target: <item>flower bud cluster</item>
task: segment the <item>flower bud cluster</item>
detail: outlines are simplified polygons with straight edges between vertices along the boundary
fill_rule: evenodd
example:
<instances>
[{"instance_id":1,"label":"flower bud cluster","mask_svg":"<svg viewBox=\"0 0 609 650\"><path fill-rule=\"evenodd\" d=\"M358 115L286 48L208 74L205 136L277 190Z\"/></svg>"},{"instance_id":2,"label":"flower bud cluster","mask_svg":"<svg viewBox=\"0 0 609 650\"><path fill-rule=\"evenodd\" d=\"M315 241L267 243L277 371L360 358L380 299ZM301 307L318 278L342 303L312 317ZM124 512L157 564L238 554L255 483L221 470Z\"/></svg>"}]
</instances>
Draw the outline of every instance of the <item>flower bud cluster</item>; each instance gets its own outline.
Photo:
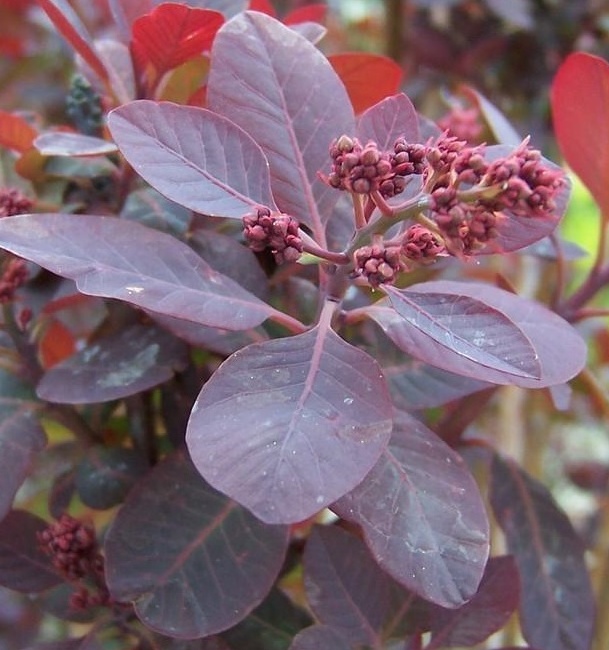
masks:
<instances>
[{"instance_id":1,"label":"flower bud cluster","mask_svg":"<svg viewBox=\"0 0 609 650\"><path fill-rule=\"evenodd\" d=\"M77 580L101 569L102 559L98 549L95 533L92 527L64 513L58 521L50 525L37 536L41 549L50 557L54 567L69 580Z\"/></svg>"},{"instance_id":2,"label":"flower bud cluster","mask_svg":"<svg viewBox=\"0 0 609 650\"><path fill-rule=\"evenodd\" d=\"M488 209L495 211L508 210L520 217L544 217L556 210L556 194L565 184L564 173L558 168L551 168L544 161L539 151L530 147L525 141L509 155L494 161L489 165L483 180L483 185L495 187L499 189L496 195L482 201Z\"/></svg>"},{"instance_id":3,"label":"flower bud cluster","mask_svg":"<svg viewBox=\"0 0 609 650\"><path fill-rule=\"evenodd\" d=\"M366 278L372 287L377 287L382 284L391 284L395 281L396 277L405 267L401 259L401 248L397 246L386 247L381 241L368 246L364 246L358 249L354 253L354 276Z\"/></svg>"},{"instance_id":4,"label":"flower bud cluster","mask_svg":"<svg viewBox=\"0 0 609 650\"><path fill-rule=\"evenodd\" d=\"M402 250L403 256L409 260L420 262L432 261L439 256L447 255L446 247L439 237L427 228L419 224L414 224L407 229L402 240Z\"/></svg>"},{"instance_id":5,"label":"flower bud cluster","mask_svg":"<svg viewBox=\"0 0 609 650\"><path fill-rule=\"evenodd\" d=\"M32 200L27 197L18 190L14 188L2 188L0 191L0 218L27 213L31 208L33 204Z\"/></svg>"},{"instance_id":6,"label":"flower bud cluster","mask_svg":"<svg viewBox=\"0 0 609 650\"><path fill-rule=\"evenodd\" d=\"M463 108L458 106L453 108L441 118L439 119L437 123L441 130L448 132L449 135L468 142L473 143L478 142L483 130L480 120L480 113L477 107Z\"/></svg>"},{"instance_id":7,"label":"flower bud cluster","mask_svg":"<svg viewBox=\"0 0 609 650\"><path fill-rule=\"evenodd\" d=\"M273 252L276 263L293 262L299 259L303 249L303 244L299 232L299 225L297 220L290 216L282 213L272 213L267 207L261 207L256 210L256 215L248 215L243 218L244 229L243 233L250 248L256 252L260 252L268 248Z\"/></svg>"},{"instance_id":8,"label":"flower bud cluster","mask_svg":"<svg viewBox=\"0 0 609 650\"><path fill-rule=\"evenodd\" d=\"M406 177L413 174L422 174L424 170L425 145L408 143L404 138L397 138L392 150L383 151L379 149L377 144L371 141L364 146L357 139L343 135L331 144L330 153L333 163L332 170L326 180L329 185L335 188L359 194L366 194L377 191L386 198L400 194L406 186Z\"/></svg>"},{"instance_id":9,"label":"flower bud cluster","mask_svg":"<svg viewBox=\"0 0 609 650\"><path fill-rule=\"evenodd\" d=\"M13 258L8 261L0 278L0 304L6 304L12 301L18 288L24 284L28 276L26 261L20 258Z\"/></svg>"},{"instance_id":10,"label":"flower bud cluster","mask_svg":"<svg viewBox=\"0 0 609 650\"><path fill-rule=\"evenodd\" d=\"M50 556L52 564L67 581L80 584L70 597L70 606L75 609L84 609L88 607L109 604L110 596L104 581L104 562L98 546L94 529L81 521L64 513L57 521L38 534L38 542L41 549L44 553ZM94 587L84 584L84 580L93 583Z\"/></svg>"}]
</instances>

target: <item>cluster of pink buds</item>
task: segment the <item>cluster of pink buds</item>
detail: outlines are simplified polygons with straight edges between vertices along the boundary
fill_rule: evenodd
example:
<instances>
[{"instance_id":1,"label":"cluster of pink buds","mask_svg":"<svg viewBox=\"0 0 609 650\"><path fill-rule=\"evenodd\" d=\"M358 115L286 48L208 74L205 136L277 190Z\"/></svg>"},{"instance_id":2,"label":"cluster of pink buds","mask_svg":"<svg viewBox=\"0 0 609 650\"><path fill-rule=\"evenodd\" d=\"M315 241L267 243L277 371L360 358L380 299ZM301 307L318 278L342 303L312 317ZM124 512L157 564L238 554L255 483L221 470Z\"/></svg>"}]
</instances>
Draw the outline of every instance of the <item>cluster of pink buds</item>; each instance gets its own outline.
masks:
<instances>
[{"instance_id":1,"label":"cluster of pink buds","mask_svg":"<svg viewBox=\"0 0 609 650\"><path fill-rule=\"evenodd\" d=\"M0 278L0 304L6 304L12 301L18 288L24 284L28 276L26 261L20 258L12 258L7 262Z\"/></svg>"},{"instance_id":2,"label":"cluster of pink buds","mask_svg":"<svg viewBox=\"0 0 609 650\"><path fill-rule=\"evenodd\" d=\"M330 146L330 153L333 163L332 171L325 180L331 187L359 194L367 194L378 191L383 197L388 198L401 193L405 188L408 176L423 173L425 165L425 146L418 144L409 144L402 137L395 141L393 150L381 151L376 143L370 142L363 146L358 139L343 135Z\"/></svg>"},{"instance_id":3,"label":"cluster of pink buds","mask_svg":"<svg viewBox=\"0 0 609 650\"><path fill-rule=\"evenodd\" d=\"M80 583L76 590L72 595L71 604L76 609L105 604L109 602L110 597L104 582L104 571L103 558L99 550L94 530L91 526L64 513L57 521L38 534L38 542L43 552L50 556L53 566L70 582ZM88 581L95 585L94 591L82 582Z\"/></svg>"},{"instance_id":4,"label":"cluster of pink buds","mask_svg":"<svg viewBox=\"0 0 609 650\"><path fill-rule=\"evenodd\" d=\"M482 180L483 185L498 189L495 195L481 200L488 209L494 211L508 210L517 216L545 217L556 209L555 196L564 185L565 181L564 173L558 168L551 168L544 161L539 151L530 147L526 141L505 157L491 162Z\"/></svg>"},{"instance_id":5,"label":"cluster of pink buds","mask_svg":"<svg viewBox=\"0 0 609 650\"><path fill-rule=\"evenodd\" d=\"M29 212L33 204L32 200L27 197L18 190L13 188L4 188L0 190L0 218L22 214Z\"/></svg>"},{"instance_id":6,"label":"cluster of pink buds","mask_svg":"<svg viewBox=\"0 0 609 650\"><path fill-rule=\"evenodd\" d=\"M364 246L358 249L354 253L354 277L364 277L372 287L377 287L382 284L392 284L395 280L398 274L406 268L401 259L401 250L399 246L390 246L386 247L381 241L368 246Z\"/></svg>"},{"instance_id":7,"label":"cluster of pink buds","mask_svg":"<svg viewBox=\"0 0 609 650\"><path fill-rule=\"evenodd\" d=\"M448 255L445 245L438 236L427 228L419 224L414 224L408 228L402 240L402 253L406 259L422 263L433 261L439 256L444 256Z\"/></svg>"},{"instance_id":8,"label":"cluster of pink buds","mask_svg":"<svg viewBox=\"0 0 609 650\"><path fill-rule=\"evenodd\" d=\"M297 220L290 216L282 213L272 213L267 207L261 207L256 210L256 214L245 216L243 220L244 227L243 234L250 248L256 252L260 252L268 248L273 252L276 263L293 262L298 260L303 250L303 243L299 233L299 225Z\"/></svg>"},{"instance_id":9,"label":"cluster of pink buds","mask_svg":"<svg viewBox=\"0 0 609 650\"><path fill-rule=\"evenodd\" d=\"M470 143L478 142L483 131L483 128L480 119L480 113L477 107L465 108L455 105L449 112L439 119L437 123L442 131L448 132L448 135Z\"/></svg>"}]
</instances>

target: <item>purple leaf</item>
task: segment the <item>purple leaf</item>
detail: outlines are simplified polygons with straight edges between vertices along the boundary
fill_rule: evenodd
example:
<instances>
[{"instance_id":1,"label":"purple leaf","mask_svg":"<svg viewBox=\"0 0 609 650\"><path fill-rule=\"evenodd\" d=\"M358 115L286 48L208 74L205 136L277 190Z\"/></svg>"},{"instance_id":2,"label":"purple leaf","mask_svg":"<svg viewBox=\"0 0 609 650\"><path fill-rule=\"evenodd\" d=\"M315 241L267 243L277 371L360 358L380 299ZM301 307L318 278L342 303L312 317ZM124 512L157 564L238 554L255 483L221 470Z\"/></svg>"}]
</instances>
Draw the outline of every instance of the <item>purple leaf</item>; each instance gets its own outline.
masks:
<instances>
[{"instance_id":1,"label":"purple leaf","mask_svg":"<svg viewBox=\"0 0 609 650\"><path fill-rule=\"evenodd\" d=\"M3 395L0 399L0 519L5 516L12 506L13 500L17 491L29 473L35 457L46 445L46 436L38 421L35 410L36 405L32 402ZM7 377L7 381L16 381L13 377ZM4 376L0 375L5 383Z\"/></svg>"},{"instance_id":2,"label":"purple leaf","mask_svg":"<svg viewBox=\"0 0 609 650\"><path fill-rule=\"evenodd\" d=\"M133 601L137 615L147 626L169 636L186 639L208 636L233 626L259 604L269 591L281 567L288 541L287 528L263 524L238 505L208 487L183 454L175 454L161 462L131 493L110 528L105 543L107 582L113 597L122 601Z\"/></svg>"},{"instance_id":3,"label":"purple leaf","mask_svg":"<svg viewBox=\"0 0 609 650\"><path fill-rule=\"evenodd\" d=\"M376 462L388 440L391 429L391 404L389 394L378 364L365 353L345 342L323 323L303 334L251 345L237 352L222 364L203 388L193 409L187 431L187 444L196 467L212 485L248 508L259 518L270 523L293 523L308 518L356 486Z\"/></svg>"},{"instance_id":4,"label":"purple leaf","mask_svg":"<svg viewBox=\"0 0 609 650\"><path fill-rule=\"evenodd\" d=\"M0 221L0 235L1 247L34 262L59 275L75 280L80 291L85 294L120 299L147 310L210 326L234 330L242 330L257 326L272 314L274 310L228 278L216 272L187 245L170 236L132 222L103 216L56 214L20 215Z\"/></svg>"},{"instance_id":5,"label":"purple leaf","mask_svg":"<svg viewBox=\"0 0 609 650\"><path fill-rule=\"evenodd\" d=\"M124 43L111 39L102 39L95 42L95 45L101 59L108 73L109 78L109 82L118 104L123 104L133 100L136 96L136 82L131 53L129 47Z\"/></svg>"},{"instance_id":6,"label":"purple leaf","mask_svg":"<svg viewBox=\"0 0 609 650\"><path fill-rule=\"evenodd\" d=\"M421 423L404 413L398 411L390 444L375 467L355 489L331 506L342 517L361 525L365 539L378 563L401 584L422 597L444 607L453 608L460 607L475 594L483 574L489 551L489 526L482 500L476 484L460 456Z\"/></svg>"},{"instance_id":7,"label":"purple leaf","mask_svg":"<svg viewBox=\"0 0 609 650\"><path fill-rule=\"evenodd\" d=\"M24 593L39 592L61 583L62 579L54 569L48 556L43 553L38 544L37 535L47 528L47 522L28 512L19 510L12 510L0 523L0 584L13 590Z\"/></svg>"},{"instance_id":8,"label":"purple leaf","mask_svg":"<svg viewBox=\"0 0 609 650\"><path fill-rule=\"evenodd\" d=\"M85 135L77 133L63 132L48 132L38 136L34 141L33 145L41 154L49 156L78 156L103 155L117 151L116 145L100 138Z\"/></svg>"},{"instance_id":9,"label":"purple leaf","mask_svg":"<svg viewBox=\"0 0 609 650\"><path fill-rule=\"evenodd\" d=\"M504 626L519 604L520 586L516 564L511 556L492 557L487 564L479 589L471 600L455 611L436 607L431 610L431 620L432 636L430 648L461 646L471 647L481 643L492 634Z\"/></svg>"},{"instance_id":10,"label":"purple leaf","mask_svg":"<svg viewBox=\"0 0 609 650\"><path fill-rule=\"evenodd\" d=\"M239 650L247 648L249 650L280 650L286 648L292 639L299 631L312 623L311 618L305 610L294 604L291 599L278 588L274 588L265 599L249 616L234 627L223 633L223 639L229 643L230 647Z\"/></svg>"},{"instance_id":11,"label":"purple leaf","mask_svg":"<svg viewBox=\"0 0 609 650\"><path fill-rule=\"evenodd\" d=\"M579 334L570 324L540 304L486 284L448 281L432 281L421 284L413 285L408 289L420 293L448 293L473 298L485 303L503 314L521 330L529 341L538 360L541 371L539 379L519 377L482 366L442 346L427 346L423 356L421 346L424 336L391 309L386 302L381 301L368 309L368 315L376 321L395 344L410 355L436 367L479 380L499 384L510 384L530 388L540 388L564 383L573 377L583 368L586 358L586 346ZM473 334L477 329L474 323Z\"/></svg>"},{"instance_id":12,"label":"purple leaf","mask_svg":"<svg viewBox=\"0 0 609 650\"><path fill-rule=\"evenodd\" d=\"M115 334L97 340L77 354L54 366L44 374L37 387L37 396L47 401L66 404L98 403L127 397L149 389L170 379L175 373L186 366L188 361L188 349L182 342L160 329L135 323Z\"/></svg>"},{"instance_id":13,"label":"purple leaf","mask_svg":"<svg viewBox=\"0 0 609 650\"><path fill-rule=\"evenodd\" d=\"M478 299L455 292L417 292L411 288L402 290L392 287L385 287L393 308L410 325L411 337L416 338L420 351L418 357L433 364L433 359L445 349L456 355L487 368L518 377L539 378L540 366L530 342L520 328L505 314Z\"/></svg>"},{"instance_id":14,"label":"purple leaf","mask_svg":"<svg viewBox=\"0 0 609 650\"><path fill-rule=\"evenodd\" d=\"M504 114L492 103L483 95L475 89L467 85L463 85L459 87L459 92L464 95L478 108L487 124L495 139L499 144L517 146L522 142L523 138L515 129Z\"/></svg>"},{"instance_id":15,"label":"purple leaf","mask_svg":"<svg viewBox=\"0 0 609 650\"><path fill-rule=\"evenodd\" d=\"M125 202L120 214L121 218L138 222L148 227L168 233L180 238L184 236L189 228L192 213L185 208L171 201L150 187L146 187L130 193Z\"/></svg>"},{"instance_id":16,"label":"purple leaf","mask_svg":"<svg viewBox=\"0 0 609 650\"><path fill-rule=\"evenodd\" d=\"M322 648L330 648L333 650L352 650L353 646L341 632L331 626L321 625L315 625L303 630L295 636L288 650L319 650Z\"/></svg>"},{"instance_id":17,"label":"purple leaf","mask_svg":"<svg viewBox=\"0 0 609 650\"><path fill-rule=\"evenodd\" d=\"M351 643L350 647L360 644L373 647L381 647L384 626L392 621L396 614L405 612L404 602L408 602L409 594L378 566L361 540L340 528L329 526L314 528L307 541L303 560L304 566L304 580L308 603L319 621L339 631Z\"/></svg>"},{"instance_id":18,"label":"purple leaf","mask_svg":"<svg viewBox=\"0 0 609 650\"><path fill-rule=\"evenodd\" d=\"M264 153L249 135L228 119L204 109L148 100L138 100L115 109L108 115L108 125L112 135L125 158L143 178L163 195L179 204L207 215L240 218L249 212L258 204L275 207L269 184L269 167Z\"/></svg>"},{"instance_id":19,"label":"purple leaf","mask_svg":"<svg viewBox=\"0 0 609 650\"><path fill-rule=\"evenodd\" d=\"M357 129L357 135L363 145L370 140L375 141L381 149L392 149L396 139L400 137L405 137L407 141L414 143L421 142L421 137L419 132L418 117L416 111L409 98L405 94L401 93L385 99L366 110L358 120Z\"/></svg>"},{"instance_id":20,"label":"purple leaf","mask_svg":"<svg viewBox=\"0 0 609 650\"><path fill-rule=\"evenodd\" d=\"M566 516L543 485L529 476L514 463L494 455L491 469L491 505L506 538L509 552L514 556L519 569L522 588L520 619L524 637L531 644L553 650L589 650L592 640L594 625L594 598L585 561L583 544Z\"/></svg>"},{"instance_id":21,"label":"purple leaf","mask_svg":"<svg viewBox=\"0 0 609 650\"><path fill-rule=\"evenodd\" d=\"M110 448L99 446L94 446L87 450L86 455L77 468L75 481L79 496L83 503L89 507L96 509L107 509L121 503L129 491L149 468L146 458L140 453L133 449L123 448Z\"/></svg>"},{"instance_id":22,"label":"purple leaf","mask_svg":"<svg viewBox=\"0 0 609 650\"><path fill-rule=\"evenodd\" d=\"M261 13L245 12L226 23L218 32L213 45L207 95L210 108L221 113L246 130L263 149L269 160L273 193L279 207L310 227L319 241L323 239L323 223L329 218L339 193L331 190L316 175L330 166L329 147L332 140L344 133L353 133L355 127L352 107L344 86L324 55L304 37L272 18Z\"/></svg>"}]
</instances>

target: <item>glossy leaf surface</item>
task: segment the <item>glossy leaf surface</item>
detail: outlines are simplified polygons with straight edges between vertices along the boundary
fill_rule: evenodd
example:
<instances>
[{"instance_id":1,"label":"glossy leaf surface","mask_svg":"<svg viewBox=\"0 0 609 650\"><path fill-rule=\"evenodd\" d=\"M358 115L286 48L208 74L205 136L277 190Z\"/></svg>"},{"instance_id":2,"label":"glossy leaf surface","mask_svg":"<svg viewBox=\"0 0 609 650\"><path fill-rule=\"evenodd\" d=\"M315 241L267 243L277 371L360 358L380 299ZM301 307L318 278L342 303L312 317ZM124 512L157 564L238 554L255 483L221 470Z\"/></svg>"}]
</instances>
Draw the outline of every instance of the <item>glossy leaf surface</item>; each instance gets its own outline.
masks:
<instances>
[{"instance_id":1,"label":"glossy leaf surface","mask_svg":"<svg viewBox=\"0 0 609 650\"><path fill-rule=\"evenodd\" d=\"M108 123L112 136L128 161L145 180L162 194L179 204L206 215L239 218L252 211L253 207L261 204L273 208L274 202L270 191L268 162L260 147L240 128L224 117L203 109L164 102L159 103L147 100L139 100L116 109L109 114Z\"/></svg>"},{"instance_id":2,"label":"glossy leaf surface","mask_svg":"<svg viewBox=\"0 0 609 650\"><path fill-rule=\"evenodd\" d=\"M314 528L308 539L303 559L305 588L309 605L320 622L337 630L355 647L359 644L371 647L381 647L385 625L389 624L398 613L405 610L404 603L408 602L409 594L379 567L362 541L353 535L339 528L330 526Z\"/></svg>"},{"instance_id":3,"label":"glossy leaf surface","mask_svg":"<svg viewBox=\"0 0 609 650\"><path fill-rule=\"evenodd\" d=\"M518 565L522 587L520 617L524 638L533 645L554 650L588 650L592 639L594 620L594 598L585 562L583 545L565 514L557 505L548 490L513 463L495 456L491 468L491 504L496 517L506 537L508 549Z\"/></svg>"},{"instance_id":4,"label":"glossy leaf surface","mask_svg":"<svg viewBox=\"0 0 609 650\"><path fill-rule=\"evenodd\" d=\"M55 571L48 556L43 553L38 543L37 534L41 532L47 528L47 523L40 518L28 512L20 510L12 510L0 522L0 584L13 590L24 593L39 592L61 583L62 579Z\"/></svg>"},{"instance_id":5,"label":"glossy leaf surface","mask_svg":"<svg viewBox=\"0 0 609 650\"><path fill-rule=\"evenodd\" d=\"M441 346L421 348L421 340L416 329L381 302L370 308L367 312L383 329L396 345L412 356L436 367L479 380L500 384L512 384L529 388L539 388L564 383L577 374L585 364L586 354L585 344L575 329L564 320L538 303L486 284L448 281L432 281L408 287L418 293L451 293L482 301L514 322L530 342L537 357L541 370L540 379L531 379L508 374L474 363L465 357L454 353L447 347ZM472 337L475 337L476 327L473 322ZM423 356L422 349L427 352Z\"/></svg>"},{"instance_id":6,"label":"glossy leaf surface","mask_svg":"<svg viewBox=\"0 0 609 650\"><path fill-rule=\"evenodd\" d=\"M133 490L114 521L105 541L108 585L113 596L119 600L133 601L137 615L147 626L169 636L187 639L211 635L235 625L260 603L269 591L280 569L287 544L287 528L263 524L244 509L206 485L184 454L175 454L163 461Z\"/></svg>"},{"instance_id":7,"label":"glossy leaf surface","mask_svg":"<svg viewBox=\"0 0 609 650\"><path fill-rule=\"evenodd\" d=\"M371 357L342 340L327 326L322 324L303 334L251 345L237 352L222 364L203 388L193 409L187 431L187 444L196 467L212 485L250 509L256 516L270 523L293 523L308 518L353 488L373 466L387 442L391 428L391 402L380 368Z\"/></svg>"},{"instance_id":8,"label":"glossy leaf surface","mask_svg":"<svg viewBox=\"0 0 609 650\"><path fill-rule=\"evenodd\" d=\"M539 378L540 367L531 344L520 328L503 313L480 300L466 295L427 291L419 293L411 288L402 290L387 286L384 290L388 295L394 309L408 324L421 349L420 356L424 355L426 339L430 342L432 348L428 357L433 357L439 345L458 356L485 367L519 377Z\"/></svg>"},{"instance_id":9,"label":"glossy leaf surface","mask_svg":"<svg viewBox=\"0 0 609 650\"><path fill-rule=\"evenodd\" d=\"M401 93L384 99L366 110L360 117L357 124L357 136L364 145L370 140L376 142L381 150L392 149L396 139L403 136L409 142L419 142L421 138L419 131L419 121L416 111L409 98L405 94Z\"/></svg>"},{"instance_id":10,"label":"glossy leaf surface","mask_svg":"<svg viewBox=\"0 0 609 650\"><path fill-rule=\"evenodd\" d=\"M117 334L97 340L77 354L46 372L37 386L37 396L51 402L71 404L104 402L129 396L149 389L170 379L174 373L187 365L187 348L180 340L157 328L135 324L122 330Z\"/></svg>"},{"instance_id":11,"label":"glossy leaf surface","mask_svg":"<svg viewBox=\"0 0 609 650\"><path fill-rule=\"evenodd\" d=\"M109 217L85 215L37 214L18 216L0 221L0 238L2 247L36 263L59 275L75 280L80 291L85 294L119 299L151 311L215 327L237 330L255 327L272 314L273 309L229 279L216 272L188 246L170 236L131 222Z\"/></svg>"},{"instance_id":12,"label":"glossy leaf surface","mask_svg":"<svg viewBox=\"0 0 609 650\"><path fill-rule=\"evenodd\" d=\"M584 52L576 52L567 57L560 67L553 81L551 92L551 102L554 127L559 146L566 161L590 191L598 204L605 218L609 218L609 137L609 65L605 60Z\"/></svg>"},{"instance_id":13,"label":"glossy leaf surface","mask_svg":"<svg viewBox=\"0 0 609 650\"><path fill-rule=\"evenodd\" d=\"M433 647L475 646L503 627L519 605L520 587L517 567L512 556L502 556L489 559L478 591L471 600L456 610L433 608L431 612L432 643Z\"/></svg>"},{"instance_id":14,"label":"glossy leaf surface","mask_svg":"<svg viewBox=\"0 0 609 650\"><path fill-rule=\"evenodd\" d=\"M136 59L152 64L158 73L162 74L176 67L197 55L209 50L215 34L224 21L222 14L216 11L172 3L162 3L151 12L139 17L132 25L132 46Z\"/></svg>"},{"instance_id":15,"label":"glossy leaf surface","mask_svg":"<svg viewBox=\"0 0 609 650\"><path fill-rule=\"evenodd\" d=\"M396 416L391 441L375 467L353 491L331 506L342 517L361 525L365 539L378 563L400 583L423 598L444 607L455 608L462 605L475 594L481 581L489 550L489 526L482 500L476 484L461 457L422 424L410 416L400 412Z\"/></svg>"},{"instance_id":16,"label":"glossy leaf surface","mask_svg":"<svg viewBox=\"0 0 609 650\"><path fill-rule=\"evenodd\" d=\"M403 74L401 66L391 59L381 55L369 53L347 53L331 54L328 58L334 69L347 89L355 113L359 114L385 98L398 92ZM370 83L373 78L374 83Z\"/></svg>"},{"instance_id":17,"label":"glossy leaf surface","mask_svg":"<svg viewBox=\"0 0 609 650\"><path fill-rule=\"evenodd\" d=\"M48 132L37 136L33 143L34 146L41 154L49 156L78 156L101 155L115 152L117 149L116 145L103 139L71 132Z\"/></svg>"},{"instance_id":18,"label":"glossy leaf surface","mask_svg":"<svg viewBox=\"0 0 609 650\"><path fill-rule=\"evenodd\" d=\"M212 61L208 85L208 102L211 109L220 112L246 130L264 150L270 164L273 193L279 207L310 227L318 238L323 238L323 223L329 216L338 196L318 178L318 171L329 168L330 160L328 152L331 141L345 132L350 134L355 129L351 105L344 86L322 53L304 37L270 17L260 13L246 12L229 21L219 30L212 49Z\"/></svg>"}]
</instances>

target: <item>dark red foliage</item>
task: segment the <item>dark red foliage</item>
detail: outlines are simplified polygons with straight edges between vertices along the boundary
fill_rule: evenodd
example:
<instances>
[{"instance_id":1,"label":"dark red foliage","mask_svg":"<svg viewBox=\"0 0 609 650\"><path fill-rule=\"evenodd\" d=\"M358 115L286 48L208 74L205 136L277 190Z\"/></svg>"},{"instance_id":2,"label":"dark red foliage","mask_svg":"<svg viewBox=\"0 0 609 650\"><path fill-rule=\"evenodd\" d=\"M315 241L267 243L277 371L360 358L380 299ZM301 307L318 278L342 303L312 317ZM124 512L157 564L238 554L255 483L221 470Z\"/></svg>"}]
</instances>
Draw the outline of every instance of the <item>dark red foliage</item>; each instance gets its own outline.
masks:
<instances>
[{"instance_id":1,"label":"dark red foliage","mask_svg":"<svg viewBox=\"0 0 609 650\"><path fill-rule=\"evenodd\" d=\"M592 300L609 282L603 246L585 279L572 281L567 250L556 231L572 191L566 172L548 159L483 95L464 85L437 124L419 114L401 87L402 65L376 54L326 54L318 46L327 7L291 2L282 23L270 2L238 0L193 0L189 2L38 0L48 17L77 55L66 107L40 113L0 112L3 176L12 187L0 191L0 306L0 585L17 592L35 595L36 619L51 616L90 626L83 638L57 639L52 647L228 650L405 649L420 650L478 646L500 630L541 650L591 650L595 600L579 534L543 484L503 454L515 435L514 452L556 421L566 427L582 413L609 412L599 374L585 371L587 348L575 322L606 313ZM592 100L594 83L607 81L606 63L580 54L568 59L556 78L552 98L559 143L605 212L607 102L581 108L591 123L582 125L570 93ZM456 3L445 0L437 15L454 15L473 44L467 53L449 39L424 56L420 35L442 31L420 21L426 2L401 3L411 12L388 26L394 37L412 17L412 54L463 74L487 53L507 50L507 36L483 34L493 17L529 30L531 3ZM564 463L563 475L597 501L598 510L578 522L592 544L606 527L597 520L606 503L607 473L603 458ZM599 159L592 164L590 139L599 132ZM525 397L514 389L545 389L547 396ZM335 17L328 16L329 39L337 39ZM501 527L509 555L495 547ZM591 362L607 365L602 349ZM598 347L606 339L590 327Z\"/></svg>"}]
</instances>

